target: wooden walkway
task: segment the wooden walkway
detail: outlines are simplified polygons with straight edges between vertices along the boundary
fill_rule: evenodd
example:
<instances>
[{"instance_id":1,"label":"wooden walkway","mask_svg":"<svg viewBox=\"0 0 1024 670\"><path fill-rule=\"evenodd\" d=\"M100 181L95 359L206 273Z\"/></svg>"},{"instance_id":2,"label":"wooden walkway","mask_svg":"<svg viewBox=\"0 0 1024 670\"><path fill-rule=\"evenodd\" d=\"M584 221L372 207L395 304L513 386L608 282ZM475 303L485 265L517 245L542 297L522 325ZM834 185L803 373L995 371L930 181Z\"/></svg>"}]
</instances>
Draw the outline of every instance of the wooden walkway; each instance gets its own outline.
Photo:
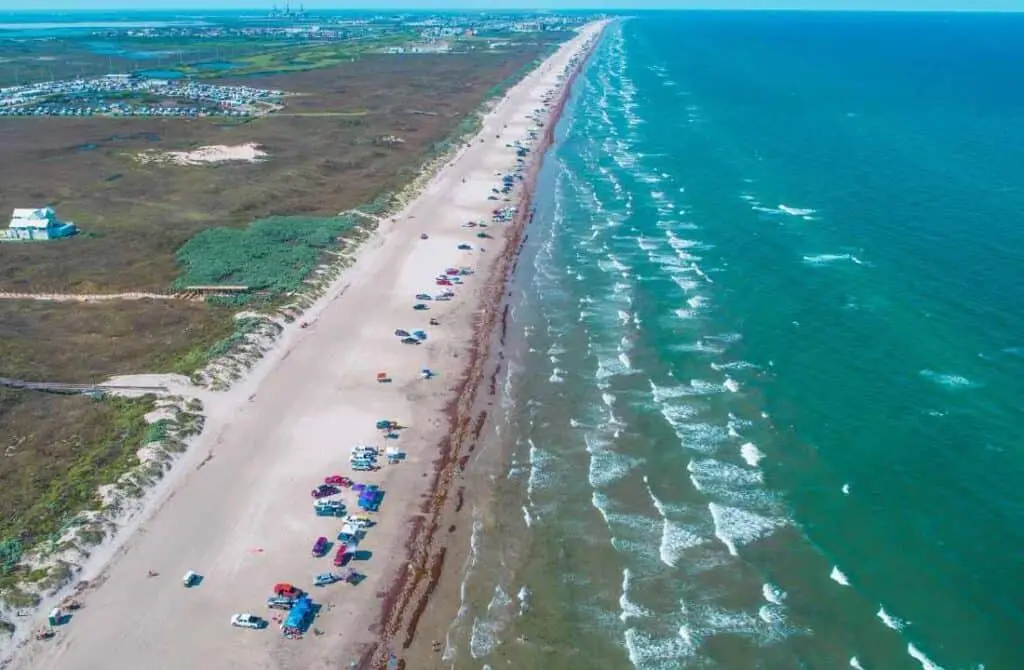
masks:
<instances>
[{"instance_id":1,"label":"wooden walkway","mask_svg":"<svg viewBox=\"0 0 1024 670\"><path fill-rule=\"evenodd\" d=\"M65 394L105 394L111 391L136 391L145 393L162 394L170 393L166 386L130 386L95 384L74 384L54 382L32 382L0 377L0 387Z\"/></svg>"},{"instance_id":2,"label":"wooden walkway","mask_svg":"<svg viewBox=\"0 0 1024 670\"><path fill-rule=\"evenodd\" d=\"M157 300L202 300L211 295L233 295L247 292L249 287L241 286L191 286L178 291L152 292L135 291L131 292L81 294L50 292L27 293L23 292L0 292L0 300L30 300L60 302L97 302L152 299Z\"/></svg>"}]
</instances>

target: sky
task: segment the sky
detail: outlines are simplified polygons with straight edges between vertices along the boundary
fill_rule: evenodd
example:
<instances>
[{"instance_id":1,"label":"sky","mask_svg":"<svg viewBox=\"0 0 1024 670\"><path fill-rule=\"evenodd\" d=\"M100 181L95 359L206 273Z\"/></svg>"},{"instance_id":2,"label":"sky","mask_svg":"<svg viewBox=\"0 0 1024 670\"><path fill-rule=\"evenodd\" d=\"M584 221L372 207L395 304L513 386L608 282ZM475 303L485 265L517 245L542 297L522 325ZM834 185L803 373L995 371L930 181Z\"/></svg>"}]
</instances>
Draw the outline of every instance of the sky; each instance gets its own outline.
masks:
<instances>
[{"instance_id":1,"label":"sky","mask_svg":"<svg viewBox=\"0 0 1024 670\"><path fill-rule=\"evenodd\" d=\"M394 8L431 10L438 9L469 9L494 10L498 8L517 9L805 9L832 10L895 10L1024 11L1024 0L294 0L293 5L304 4L306 10L371 8L384 10ZM148 10L183 9L223 10L240 9L269 10L275 0L147 0L143 3L136 0L0 0L0 11L22 10L37 11L62 10L120 10L144 8ZM279 0L277 4L283 7L285 0Z\"/></svg>"}]
</instances>

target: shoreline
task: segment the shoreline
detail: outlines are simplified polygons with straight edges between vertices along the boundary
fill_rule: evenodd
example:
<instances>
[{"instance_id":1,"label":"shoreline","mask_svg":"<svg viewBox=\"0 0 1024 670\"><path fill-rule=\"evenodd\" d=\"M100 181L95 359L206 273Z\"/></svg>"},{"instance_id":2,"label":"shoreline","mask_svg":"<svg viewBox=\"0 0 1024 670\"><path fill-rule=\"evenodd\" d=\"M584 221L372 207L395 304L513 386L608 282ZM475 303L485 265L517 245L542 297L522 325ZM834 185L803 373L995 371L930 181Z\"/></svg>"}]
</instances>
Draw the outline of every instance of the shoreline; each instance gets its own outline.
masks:
<instances>
[{"instance_id":1,"label":"shoreline","mask_svg":"<svg viewBox=\"0 0 1024 670\"><path fill-rule=\"evenodd\" d=\"M253 408L245 407L247 403L258 402L264 394L268 384L264 383L265 378L275 375L281 376L280 368L284 367L285 360L291 356L304 354L308 357L313 346L312 342L306 346L303 353L296 345L303 340L314 338L320 334L319 341L324 342L328 336L315 332L323 328L329 328L329 324L320 324L321 317L335 316L340 307L334 310L330 309L331 305L337 301L347 303L355 299L344 295L351 289L365 289L364 293L373 289L366 284L372 284L373 268L386 265L387 259L383 256L390 251L396 251L390 247L399 244L398 240L392 239L397 235L405 235L407 240L411 233L407 231L401 231L410 227L405 219L410 210L415 211L426 208L430 211L431 188L436 189L439 183L452 180L450 174L456 171L450 169L468 152L476 148L477 138L482 145L485 133L494 132L482 129L468 142L453 153L428 179L421 192L415 195L410 202L407 202L402 211L388 222L383 223L380 230L376 232L357 253L356 262L352 267L342 272L310 307L303 316L309 321L309 327L308 332L299 329L297 323L285 328L281 335L273 345L272 349L268 350L265 358L252 367L249 372L226 392L212 392L206 389L195 388L195 395L202 395L208 402L207 412L211 419L206 430L197 440L196 448L191 449L182 456L172 472L160 482L159 489L150 493L151 497L148 503L151 507L139 513L133 525L138 525L138 529L135 533L127 529L123 537L111 539L121 540L119 544L109 549L112 556L102 566L96 565L90 565L83 571L80 582L74 586L74 591L80 594L82 599L86 601L86 607L81 614L76 614L76 619L83 619L82 624L76 623L67 628L67 634L62 631L58 639L44 644L50 647L41 647L39 643L29 643L34 653L24 655L24 658L16 658L10 663L16 667L39 667L32 664L34 655L51 656L58 653L57 660L67 663L70 659L65 656L72 643L64 641L66 636L72 639L86 633L78 633L79 626L85 626L93 609L93 601L97 599L102 600L104 596L110 597L108 593L112 590L118 590L112 585L116 581L123 583L130 584L133 578L124 577L124 573L129 569L123 564L127 562L137 562L142 559L130 555L145 553L152 555L153 551L143 551L139 545L146 544L146 537L155 527L159 526L166 531L163 535L170 533L173 538L174 533L181 535L181 524L175 527L176 520L169 521L165 518L173 511L169 508L175 507L179 509L186 505L203 510L202 499L198 503L194 498L202 495L190 491L188 496L182 497L193 499L186 502L175 498L182 489L188 486L194 489L197 485L192 481L201 478L197 473L204 467L204 475L211 469L217 469L219 461L223 458L239 458L229 453L222 457L223 449L232 449L231 445L221 443L244 441L244 437L234 437L229 430L233 424L246 420L242 415L260 411ZM481 339L484 335L493 333L499 316L497 310L503 298L502 294L507 280L515 266L515 261L525 235L525 226L528 221L529 200L532 184L526 183L517 189L512 204L518 203L518 211L516 219L512 225L506 227L501 236L503 245L501 254L497 259L481 256L477 257L474 253L474 258L479 258L482 265L480 276L485 277L487 281L481 286L468 286L467 291L473 295L467 295L455 305L455 313L451 320L453 325L446 325L437 329L443 335L447 333L453 337L441 337L442 343L440 353L436 349L437 345L428 345L427 352L430 359L431 368L435 368L434 363L437 358L436 353L458 359L460 353L469 353L470 359L467 364L456 363L456 370L445 370L445 363L438 363L438 368L444 372L443 377L452 372L452 378L460 380L456 385L452 387L426 391L424 396L418 392L412 391L406 396L404 406L408 416L429 416L429 407L425 407L424 411L420 411L420 404L430 405L436 403L442 404L438 409L443 411L451 423L452 430L448 432L449 436L456 431L461 435L470 428L468 414L471 410L471 402L467 403L466 398L472 399L476 397L483 378L484 369L488 362L488 357L479 353ZM400 499L391 502L390 509L388 503L382 508L381 519L382 519L380 535L385 544L394 544L395 539L400 546L401 540L407 537L402 524L408 519L413 519L411 537L416 538L420 537L424 527L422 516L424 510L429 509L432 496L436 497L435 486L423 492L427 500L422 504L418 504L414 495L420 487L419 482L413 478L416 474L420 474L416 464L417 459L421 461L424 454L414 453L410 463L394 468L386 468L383 481L374 481L380 483L386 488L390 488L391 483L399 484L393 488L398 490L392 495ZM443 441L441 437L444 426L439 424L435 419L425 419L421 421L413 421L411 425L433 426L426 428L427 434L420 437L413 438L418 444L408 451L413 452L424 452L423 445L436 447L439 441L448 444L442 444L442 456L439 462L443 463L447 462L447 468L449 479L453 473L455 464L454 455L460 453L462 442L454 442L449 438ZM559 56L567 45L563 45L555 55L551 56L541 64L486 113L483 124L486 128L488 120L505 111L514 92L519 88L525 86L525 81L532 80L537 77L539 72L551 67L551 62ZM539 149L542 144L545 151L550 142L550 135L558 118L549 116L544 120L545 131L542 135L542 141L531 148L531 152L526 162L531 180L535 178L538 169L543 157L543 150ZM394 563L394 559L388 560L383 561L379 560L368 564L368 569L370 573L378 572L365 587L358 592L354 591L347 598L353 600L360 599L364 600L373 594L367 592L372 583L386 581L388 572L396 572L385 563ZM344 637L352 636L356 639L345 640L339 644L341 649L355 649L362 645L370 644L372 648L383 648L383 640L378 637L378 642L360 642L358 633L339 633ZM434 209L434 213L439 218L454 213L458 218L462 216L458 204L445 200L437 205L441 210ZM561 102L556 106L559 114L578 68L577 66L571 78L564 82L559 82L563 93ZM374 553L383 553L388 556L396 557L399 553L398 546L394 546L392 551L385 552L376 547ZM589 31L594 44L601 33L594 31L594 23L583 29ZM443 564L443 551L441 557L431 564L431 571L439 571ZM442 485L441 474L443 469L435 466L435 485ZM484 154L484 158L499 156L507 156L509 152L503 149L496 153ZM409 359L404 349L399 353L395 354L392 358L400 361ZM404 240L409 252L414 248L423 248L424 243L418 242L411 244ZM275 388L269 388L266 393L286 397L288 395ZM406 305L410 294L406 288L401 290L403 296L400 300ZM475 430L478 434L486 416L480 416L477 421ZM145 582L128 587L130 592L137 590L141 591L143 585L148 586ZM383 615L389 611L389 601L386 596L381 620L388 618ZM344 426L349 428L359 424L353 424L349 417L341 419ZM255 430L250 437L256 439L264 435L266 431ZM345 361L350 363L344 371L348 377L352 367L359 367L351 361ZM420 614L426 606L426 596L419 603L418 607ZM253 475L264 479L268 478L267 474L257 470ZM321 667L312 663L303 663L294 667ZM465 456L459 462L459 471L465 467L465 461L469 456ZM392 409L404 403L396 403L393 398L388 404ZM388 593L394 591L394 584L399 583L399 579L393 579L391 588ZM45 666L56 667L58 663L48 664L40 659ZM488 151L482 147L472 155ZM433 260L430 264L435 266L443 261ZM428 478L429 472L424 470L421 477ZM405 543L407 549L413 544L414 540ZM72 660L72 667L83 667ZM270 666L247 665L244 667L270 667ZM157 559L150 558L147 560L159 560L160 552L156 552ZM337 653L332 653L334 662L337 662ZM468 329L470 337L461 336ZM328 602L328 609L338 605ZM297 456L303 447L297 445ZM266 648L267 644L257 645L257 648ZM461 190L474 190L470 185ZM247 422L251 424L257 420L249 418ZM281 477L268 476L272 481ZM168 621L168 627L173 627L173 621ZM26 666L17 664L22 661L29 664ZM519 97L523 96L523 90L518 90ZM331 321L340 322L338 318L330 318ZM386 622L378 628L386 629ZM470 326L470 321L475 322L475 328ZM436 532L436 527L431 527L431 533ZM415 631L415 620L410 630ZM491 183L483 184L483 188L489 187ZM445 382L435 382L435 387ZM176 589L179 593L181 588L179 583ZM85 645L84 639L77 646ZM406 488L410 490L406 493L401 490ZM100 588L108 583L112 583L105 588ZM276 644L266 651L272 651ZM353 430L353 438L358 431ZM393 523L393 528L385 528ZM218 553L211 549L208 553ZM170 530L166 530L168 525L172 526ZM363 274L372 276L367 279ZM337 408L332 412L340 413ZM581 39L577 35L573 40ZM427 458L435 454L426 454ZM102 549L97 549L97 553L101 553ZM271 667L283 667L280 664ZM373 537L378 537L375 530ZM392 241L391 246L385 243ZM411 214L407 218L415 218ZM412 400L416 400L416 404L412 404ZM299 578L295 574L292 579ZM406 389L405 385L398 388ZM451 484L450 478L446 485ZM265 452L267 447L261 447ZM315 455L322 457L323 453ZM180 667L178 664L170 667ZM492 391L494 382L492 377ZM430 436L435 433L436 438ZM386 519L390 523L383 523ZM197 537L194 541L201 541ZM463 184L467 183L464 177ZM346 415L354 412L345 412ZM328 345L324 343L321 348ZM192 518L196 516L193 511ZM460 328L460 323L465 324ZM501 230L495 227L495 231ZM125 587L121 586L122 592ZM437 226L438 224L427 224ZM370 302L367 306L374 304ZM250 495L247 490L245 494ZM168 571L173 572L174 568Z\"/></svg>"},{"instance_id":2,"label":"shoreline","mask_svg":"<svg viewBox=\"0 0 1024 670\"><path fill-rule=\"evenodd\" d=\"M422 513L429 516L429 522L422 517L414 518L406 549L409 568L397 578L387 593L382 608L380 638L365 650L360 660L360 668L383 667L393 651L387 644L402 636L401 649L408 650L413 646L421 619L442 577L448 552L446 537L456 532L464 504L465 485L455 485L463 475L489 416L488 408L497 394L497 378L503 367L509 313L508 286L516 270L534 213L532 205L537 179L548 151L555 142L555 131L573 91L577 77L589 61L608 24L603 21L586 50L573 61L558 96L544 120L544 133L531 151L531 158L516 206L517 211L500 257L490 272L487 287L489 295L483 296L483 316L477 325L463 382L445 410L451 429L439 446L440 455L435 467L430 497L422 506ZM406 659L398 655L398 668L407 668Z\"/></svg>"}]
</instances>

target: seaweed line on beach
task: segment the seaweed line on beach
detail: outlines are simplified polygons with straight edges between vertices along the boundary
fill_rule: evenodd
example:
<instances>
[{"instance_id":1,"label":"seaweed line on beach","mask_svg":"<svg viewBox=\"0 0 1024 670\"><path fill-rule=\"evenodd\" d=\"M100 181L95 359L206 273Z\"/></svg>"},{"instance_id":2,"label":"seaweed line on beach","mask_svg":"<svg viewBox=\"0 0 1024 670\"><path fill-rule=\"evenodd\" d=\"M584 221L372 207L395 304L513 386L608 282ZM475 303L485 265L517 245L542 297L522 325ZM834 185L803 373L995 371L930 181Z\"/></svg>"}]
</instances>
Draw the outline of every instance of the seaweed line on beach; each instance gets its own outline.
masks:
<instances>
[{"instance_id":1,"label":"seaweed line on beach","mask_svg":"<svg viewBox=\"0 0 1024 670\"><path fill-rule=\"evenodd\" d=\"M588 61L600 37L599 32L567 77L544 125L544 130L530 163L515 216L506 236L505 244L484 286L482 315L476 326L466 371L445 412L450 430L440 443L431 486L419 514L410 521L410 534L406 546L408 556L405 567L382 597L381 615L370 631L377 634L377 640L364 648L359 663L359 668L386 668L397 642L403 650L409 649L415 638L419 621L440 579L447 548L436 538L444 517L460 511L463 505L462 486L453 497L453 481L462 476L469 457L463 451L472 452L486 420L486 412L475 413L474 409L492 356L500 356L507 326L507 286L513 275L526 239L526 228L532 220L532 196L544 156L554 141L554 131L571 94L575 79ZM407 668L406 659L398 658L398 669ZM497 333L499 342L491 343Z\"/></svg>"}]
</instances>

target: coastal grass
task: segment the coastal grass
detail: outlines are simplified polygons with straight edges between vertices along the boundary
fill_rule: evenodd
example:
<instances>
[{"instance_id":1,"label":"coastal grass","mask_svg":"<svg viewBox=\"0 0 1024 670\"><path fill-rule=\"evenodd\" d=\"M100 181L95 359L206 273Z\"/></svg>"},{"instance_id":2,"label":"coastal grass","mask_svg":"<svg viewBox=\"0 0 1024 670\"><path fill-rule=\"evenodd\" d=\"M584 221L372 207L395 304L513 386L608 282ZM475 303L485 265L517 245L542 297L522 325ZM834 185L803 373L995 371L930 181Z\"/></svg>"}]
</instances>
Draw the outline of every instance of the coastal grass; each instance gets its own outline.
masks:
<instances>
[{"instance_id":1,"label":"coastal grass","mask_svg":"<svg viewBox=\"0 0 1024 670\"><path fill-rule=\"evenodd\" d=\"M84 396L65 396L33 392L0 390L0 445L4 450L4 458L0 460L0 485L5 493L0 498L0 594L25 580L36 581L46 576L45 570L34 575L17 564L23 553L45 541L57 539L76 513L97 507L97 487L115 481L137 463L136 451L148 440L159 434L160 429L145 425L144 415L153 409L153 399L131 400L112 398L98 400Z\"/></svg>"},{"instance_id":2,"label":"coastal grass","mask_svg":"<svg viewBox=\"0 0 1024 670\"><path fill-rule=\"evenodd\" d=\"M184 362L199 366L203 361L193 353L197 349L209 349L214 343L229 336L234 329L233 308L186 301L149 299L86 303L54 302L28 300L0 300L0 377L43 382L76 383L97 383L113 375L170 371L190 372ZM9 419L6 415L0 415L0 428Z\"/></svg>"},{"instance_id":3,"label":"coastal grass","mask_svg":"<svg viewBox=\"0 0 1024 670\"><path fill-rule=\"evenodd\" d=\"M177 252L176 258L185 271L174 283L179 287L194 285L242 285L254 290L266 290L279 293L297 290L317 265L324 250L338 245L338 240L358 224L353 215L330 217L270 217L256 221L243 229L218 227L205 230L193 237Z\"/></svg>"}]
</instances>

